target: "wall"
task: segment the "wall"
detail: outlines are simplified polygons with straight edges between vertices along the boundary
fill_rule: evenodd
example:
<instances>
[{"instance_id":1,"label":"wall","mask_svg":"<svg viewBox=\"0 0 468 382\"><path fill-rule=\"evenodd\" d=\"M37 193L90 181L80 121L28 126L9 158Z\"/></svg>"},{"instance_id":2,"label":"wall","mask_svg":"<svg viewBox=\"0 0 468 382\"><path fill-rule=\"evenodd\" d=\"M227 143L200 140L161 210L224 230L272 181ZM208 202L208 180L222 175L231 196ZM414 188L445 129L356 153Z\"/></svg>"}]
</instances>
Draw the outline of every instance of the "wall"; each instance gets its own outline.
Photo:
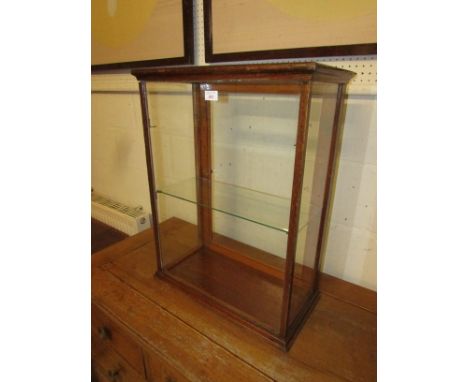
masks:
<instances>
[{"instance_id":1,"label":"wall","mask_svg":"<svg viewBox=\"0 0 468 382\"><path fill-rule=\"evenodd\" d=\"M377 290L377 204L376 183L377 179L376 124L376 95L370 94L349 94L346 101L346 113L339 157L339 162L334 191L333 206L330 222L325 258L322 267L325 272L371 289Z\"/></svg>"},{"instance_id":2,"label":"wall","mask_svg":"<svg viewBox=\"0 0 468 382\"><path fill-rule=\"evenodd\" d=\"M130 206L143 206L146 211L151 211L149 196L141 115L140 102L137 85L130 75L92 76L92 101L91 152L92 156L91 183L94 191Z\"/></svg>"},{"instance_id":3,"label":"wall","mask_svg":"<svg viewBox=\"0 0 468 382\"><path fill-rule=\"evenodd\" d=\"M325 254L322 260L322 268L324 272L371 289L376 289L376 101L375 82L362 75L349 87L346 102L346 110L337 175L335 183L333 205ZM142 205L146 210L151 211L147 180L140 106L137 83L132 76L123 74L97 75L92 77L92 185L96 191L124 203L132 205ZM375 68L376 62L375 58L366 58L358 60L339 60L328 62L340 66L353 66L355 70L367 66L366 71L371 65Z\"/></svg>"}]
</instances>

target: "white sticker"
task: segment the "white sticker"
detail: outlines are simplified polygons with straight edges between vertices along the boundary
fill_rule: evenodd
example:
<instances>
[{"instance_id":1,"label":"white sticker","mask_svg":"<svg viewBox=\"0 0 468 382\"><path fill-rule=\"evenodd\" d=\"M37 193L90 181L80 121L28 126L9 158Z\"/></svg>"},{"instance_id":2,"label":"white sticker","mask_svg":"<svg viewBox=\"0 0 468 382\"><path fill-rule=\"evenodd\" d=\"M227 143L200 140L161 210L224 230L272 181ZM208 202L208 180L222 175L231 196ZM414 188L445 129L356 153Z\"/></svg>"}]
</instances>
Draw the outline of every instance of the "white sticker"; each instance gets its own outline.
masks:
<instances>
[{"instance_id":1,"label":"white sticker","mask_svg":"<svg viewBox=\"0 0 468 382\"><path fill-rule=\"evenodd\" d=\"M218 91L209 90L205 90L205 100L210 101L217 101L218 99Z\"/></svg>"}]
</instances>

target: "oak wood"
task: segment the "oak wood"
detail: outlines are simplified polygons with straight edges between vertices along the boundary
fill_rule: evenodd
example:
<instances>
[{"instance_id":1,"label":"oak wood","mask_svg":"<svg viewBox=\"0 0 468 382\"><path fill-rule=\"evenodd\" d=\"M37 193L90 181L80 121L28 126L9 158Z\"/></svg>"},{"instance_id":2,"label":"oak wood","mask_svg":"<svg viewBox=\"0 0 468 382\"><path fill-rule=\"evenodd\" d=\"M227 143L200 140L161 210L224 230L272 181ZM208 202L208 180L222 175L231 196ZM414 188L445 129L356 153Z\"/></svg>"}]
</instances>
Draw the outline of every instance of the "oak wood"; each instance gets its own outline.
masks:
<instances>
[{"instance_id":1,"label":"oak wood","mask_svg":"<svg viewBox=\"0 0 468 382\"><path fill-rule=\"evenodd\" d=\"M192 224L188 224L183 220L175 218L170 218L162 223L160 226L160 241L161 249L164 254L164 265L165 269L169 269L175 266L182 261L199 250L202 245L197 227Z\"/></svg>"},{"instance_id":2,"label":"oak wood","mask_svg":"<svg viewBox=\"0 0 468 382\"><path fill-rule=\"evenodd\" d=\"M271 276L283 281L285 274L285 259L278 257L267 252L219 234L213 233L213 240L207 248L222 255L230 258ZM315 271L311 268L295 262L294 267L294 285L299 285L299 287L305 289L310 288L311 281L314 277Z\"/></svg>"},{"instance_id":3,"label":"oak wood","mask_svg":"<svg viewBox=\"0 0 468 382\"><path fill-rule=\"evenodd\" d=\"M302 266L294 263L294 276L291 288L308 288L310 292L304 294L304 300L310 299L317 288L317 275L321 252L321 240L324 230L328 199L327 176L330 170L329 164L332 160L330 153L334 142L332 138L333 133L334 121L339 112L336 105L339 99L338 85L331 84L323 88L323 83L314 82L311 97L317 97L317 92L322 94L323 99L322 110L323 115L318 128L314 153L314 166L312 179L306 187L311 187L310 199L306 201L309 205L308 210L309 219L307 224L304 254L304 260L309 264L314 264L312 268ZM288 321L289 326L288 331L291 336L301 323L299 318L307 313L307 309L299 301L294 305L290 305ZM300 280L301 284L296 283Z\"/></svg>"},{"instance_id":4,"label":"oak wood","mask_svg":"<svg viewBox=\"0 0 468 382\"><path fill-rule=\"evenodd\" d=\"M237 82L242 79L259 80L264 83L270 80L276 83L281 80L291 83L297 83L307 81L311 79L313 75L318 75L327 76L340 82L345 83L349 81L355 74L349 71L332 67L325 65L312 62L303 63L265 64L231 65L218 65L187 67L159 67L133 70L132 74L139 80L166 81L181 81L209 83L215 81L220 81L224 82L235 81Z\"/></svg>"},{"instance_id":5,"label":"oak wood","mask_svg":"<svg viewBox=\"0 0 468 382\"><path fill-rule=\"evenodd\" d=\"M294 163L293 183L291 194L291 203L289 223L287 247L287 252L285 268L285 280L283 294L281 317L281 328L280 333L285 338L288 328L291 306L291 300L293 285L294 269L300 211L303 177L304 173L306 146L309 121L309 109L311 94L311 82L303 85L301 92L297 130L295 158Z\"/></svg>"},{"instance_id":6,"label":"oak wood","mask_svg":"<svg viewBox=\"0 0 468 382\"><path fill-rule=\"evenodd\" d=\"M284 260L265 251L261 250L219 234L213 234L213 241L206 247L209 249L246 265L252 268L274 277L282 281L284 280Z\"/></svg>"},{"instance_id":7,"label":"oak wood","mask_svg":"<svg viewBox=\"0 0 468 382\"><path fill-rule=\"evenodd\" d=\"M109 381L124 382L144 382L145 379L144 375L140 374L129 365L126 360L116 353L113 349L110 348L98 354L94 354L93 363L98 374L99 382ZM110 378L109 373L116 373L115 379Z\"/></svg>"},{"instance_id":8,"label":"oak wood","mask_svg":"<svg viewBox=\"0 0 468 382\"><path fill-rule=\"evenodd\" d=\"M140 80L139 85L140 98L142 115L145 150L147 173L150 195L150 200L152 211L153 229L154 237L156 244L156 250L155 252L158 266L156 272L160 271L162 268L162 256L159 235L159 226L158 222L159 216L158 211L156 179L155 166L153 156L151 140L151 124L149 114L146 83L141 81Z\"/></svg>"},{"instance_id":9,"label":"oak wood","mask_svg":"<svg viewBox=\"0 0 468 382\"><path fill-rule=\"evenodd\" d=\"M225 319L214 310L208 308L165 281L153 277L155 268L154 247L151 229L123 241L113 248L117 255L112 256L105 250L94 255L92 301L129 331L129 335L141 344L144 350L162 359L170 366L176 369L190 381L253 380L236 374L231 379L231 367L237 368L237 362L244 365L241 369L271 380L284 381L376 381L376 314L345 301L347 296L352 297L361 288L348 283L342 288L338 287L340 279L326 284L327 291L321 297L297 338L288 354L267 343L254 332ZM341 290L340 300L331 296L337 289Z\"/></svg>"},{"instance_id":10,"label":"oak wood","mask_svg":"<svg viewBox=\"0 0 468 382\"><path fill-rule=\"evenodd\" d=\"M270 340L286 349L290 347L292 341L317 298L316 290L310 290L309 276L304 279L294 279L294 288L291 294L291 304L296 318L285 336L279 336L284 278L285 261L283 259L221 235L215 235L217 243L221 242L225 246L215 245L215 240L207 247L197 245L196 226L177 218L172 218L161 224L161 240L164 245L164 252L171 256L168 261L173 264L159 275L197 297L209 305L223 312L228 316L241 322L246 326L260 333ZM315 273L312 269L296 264L295 268L300 270L298 277ZM175 262L172 256L176 256Z\"/></svg>"},{"instance_id":11,"label":"oak wood","mask_svg":"<svg viewBox=\"0 0 468 382\"><path fill-rule=\"evenodd\" d=\"M270 340L287 349L290 344L286 339L291 340L294 336L294 330L282 339L279 334L285 273L285 261L281 258L216 233L215 238L208 246L197 246L196 226L177 218L172 218L161 224L161 241L164 245L163 251L169 256L169 261L172 265L160 274L175 284L209 304L262 334ZM309 291L310 283L297 278L294 282L295 287L290 297L292 306L304 317L312 305L317 295ZM303 269L300 275L313 273L312 269ZM299 322L294 326L295 330L300 327Z\"/></svg>"},{"instance_id":12,"label":"oak wood","mask_svg":"<svg viewBox=\"0 0 468 382\"><path fill-rule=\"evenodd\" d=\"M126 333L117 326L104 314L96 307L92 307L92 319L91 323L92 331L92 336L97 344L101 349L106 348L111 348L129 363L136 371L142 375L145 375L145 370L140 347L126 335ZM102 338L99 331L105 329L108 334L108 338Z\"/></svg>"},{"instance_id":13,"label":"oak wood","mask_svg":"<svg viewBox=\"0 0 468 382\"><path fill-rule=\"evenodd\" d=\"M372 313L377 313L377 293L371 289L365 288L328 274L324 273L320 273L318 279L320 292L342 301L347 304L355 305ZM141 252L144 256L153 251L154 251L153 234L149 228L111 247L107 247L99 252L99 256L92 256L92 269L105 268L117 260L121 261L129 253ZM264 251L255 249L247 254L255 259L258 255L260 262L269 264L273 267L280 269L284 266L284 260L276 256L272 256ZM145 275L147 275L152 272L156 262L149 259L140 262L136 261L134 265L145 266L145 270L150 272ZM171 227L172 229L184 223L180 219L170 219L164 223L162 227ZM231 247L233 239L227 238L219 235L221 238L229 240ZM246 244L238 242L244 252ZM189 225L186 232L189 232L194 227ZM240 261L239 257L235 257L237 261ZM142 268L141 273L146 274ZM190 232L186 235L190 237ZM134 272L137 269L132 268Z\"/></svg>"},{"instance_id":14,"label":"oak wood","mask_svg":"<svg viewBox=\"0 0 468 382\"><path fill-rule=\"evenodd\" d=\"M211 251L205 248L170 270L170 275L174 276L201 291L215 298L216 300L232 307L241 315L245 315L259 325L272 332L278 332L282 292L282 282L264 273L258 271L243 264Z\"/></svg>"},{"instance_id":15,"label":"oak wood","mask_svg":"<svg viewBox=\"0 0 468 382\"><path fill-rule=\"evenodd\" d=\"M96 366L95 362L92 363L91 376L91 382L104 382L108 381L108 378L104 373L100 366Z\"/></svg>"},{"instance_id":16,"label":"oak wood","mask_svg":"<svg viewBox=\"0 0 468 382\"><path fill-rule=\"evenodd\" d=\"M208 380L217 381L264 381L269 379L257 372L250 366L244 363L225 349L211 342L203 335L195 331L189 326L165 310L152 303L139 292L132 288L128 288L124 283L109 272L99 275L102 281L98 285L98 289L93 296L93 302L118 320L139 337L139 341L146 352L153 354L171 364L174 368L183 372L186 378L193 381L203 380L202 375L209 376ZM226 368L230 369L230 374L226 375ZM151 277L154 281L159 279Z\"/></svg>"},{"instance_id":17,"label":"oak wood","mask_svg":"<svg viewBox=\"0 0 468 382\"><path fill-rule=\"evenodd\" d=\"M330 209L330 189L332 182L333 174L335 170L336 162L336 143L338 136L340 125L340 114L344 101L345 85L339 85L338 88L334 118L333 123L331 140L329 148L327 175L325 182L325 188L323 198L321 220L319 230L317 248L317 252L314 269L318 270L319 268L322 250L325 228ZM314 282L314 286L318 286L318 278L315 278Z\"/></svg>"},{"instance_id":18,"label":"oak wood","mask_svg":"<svg viewBox=\"0 0 468 382\"><path fill-rule=\"evenodd\" d=\"M182 373L158 357L151 354L147 356L148 361L149 381L156 382L161 382L159 381L168 382L190 382Z\"/></svg>"},{"instance_id":19,"label":"oak wood","mask_svg":"<svg viewBox=\"0 0 468 382\"><path fill-rule=\"evenodd\" d=\"M377 314L377 293L374 291L351 283L333 276L323 273L319 274L319 288L321 293L331 296L348 304L357 306L370 312Z\"/></svg>"},{"instance_id":20,"label":"oak wood","mask_svg":"<svg viewBox=\"0 0 468 382\"><path fill-rule=\"evenodd\" d=\"M154 241L154 236L150 229L141 232L133 236L131 236L131 240L124 240L117 243L98 252L100 256L92 256L91 260L92 270L96 269L101 266L105 266L122 255L133 251L141 247L148 245L148 241ZM154 250L154 243L153 248Z\"/></svg>"},{"instance_id":21,"label":"oak wood","mask_svg":"<svg viewBox=\"0 0 468 382\"><path fill-rule=\"evenodd\" d=\"M212 165L211 134L211 106L209 102L206 102L202 96L202 89L198 86L197 104L199 111L199 116L196 144L199 157L196 161L198 167L196 171L200 176L200 179L197 179L197 188L199 192L201 206L199 206L201 220L198 222L201 226L202 239L204 245L208 245L212 239L212 215L211 204L212 196L211 181Z\"/></svg>"},{"instance_id":22,"label":"oak wood","mask_svg":"<svg viewBox=\"0 0 468 382\"><path fill-rule=\"evenodd\" d=\"M146 364L148 365L148 377L149 381L159 382L160 381L164 379L162 379L163 367L163 362L160 357L158 357L149 353L145 355Z\"/></svg>"},{"instance_id":23,"label":"oak wood","mask_svg":"<svg viewBox=\"0 0 468 382\"><path fill-rule=\"evenodd\" d=\"M196 194L197 200L201 200L203 195L201 177L202 179L201 164L202 160L200 146L199 142L202 142L202 135L201 131L204 123L202 112L201 113L203 99L199 84L192 84L193 119L194 123L194 143L196 184ZM197 204L197 213L198 233L201 240L204 237L206 230L203 226L203 218L204 216L203 207Z\"/></svg>"},{"instance_id":24,"label":"oak wood","mask_svg":"<svg viewBox=\"0 0 468 382\"><path fill-rule=\"evenodd\" d=\"M274 83L270 82L267 84L238 84L234 83L228 84L221 83L209 84L202 86L202 90L216 90L221 92L240 93L260 93L283 94L299 94L301 90L301 86L297 84L286 84L283 82Z\"/></svg>"},{"instance_id":25,"label":"oak wood","mask_svg":"<svg viewBox=\"0 0 468 382\"><path fill-rule=\"evenodd\" d=\"M94 253L103 249L117 242L122 240L128 236L128 235L95 219L91 218L91 253Z\"/></svg>"}]
</instances>

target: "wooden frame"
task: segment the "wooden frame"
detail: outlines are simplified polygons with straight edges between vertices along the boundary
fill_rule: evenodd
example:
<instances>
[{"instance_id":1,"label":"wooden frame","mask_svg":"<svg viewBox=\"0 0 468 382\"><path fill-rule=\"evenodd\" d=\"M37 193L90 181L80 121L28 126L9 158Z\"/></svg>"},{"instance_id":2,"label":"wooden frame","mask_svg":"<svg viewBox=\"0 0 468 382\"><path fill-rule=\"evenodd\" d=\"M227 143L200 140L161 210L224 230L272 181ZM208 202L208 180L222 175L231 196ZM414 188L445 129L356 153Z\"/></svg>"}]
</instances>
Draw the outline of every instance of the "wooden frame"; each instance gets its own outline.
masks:
<instances>
[{"instance_id":1,"label":"wooden frame","mask_svg":"<svg viewBox=\"0 0 468 382\"><path fill-rule=\"evenodd\" d=\"M314 63L212 66L208 67L160 68L134 70L132 74L139 80L149 184L150 189L157 265L156 275L173 283L245 326L250 328L286 350L290 347L305 320L318 298L318 270L329 202L330 187L334 166L336 139L338 133L344 88L355 73ZM212 228L211 189L211 104L203 99L203 91L215 89L227 92L252 92L280 94L297 94L299 98L296 144L288 230L286 260L280 259L268 253L214 232ZM192 83L194 129L198 228L174 217L160 224L158 217L158 190L155 177L155 166L152 153L149 115L146 86L147 81ZM313 269L301 265L303 271L311 275L313 283L309 285L295 273L295 260L307 139L312 92L316 81L336 84L336 98L334 115L330 115L332 122L331 139L327 161L325 186L319 230L319 240L314 250L315 265ZM258 312L248 312L223 300L222 286L216 287L222 292L218 295L210 293L178 274L177 270L183 269L194 256L216 259L222 262L223 278L235 280L235 284L256 286L256 281L248 272L260 273L276 286L281 304L273 309L279 317L271 317L271 312L263 313L261 305ZM197 232L197 244L186 247L192 249L180 258L170 259L169 249L162 253L161 237L170 224L183 225L193 232ZM303 299L295 316L291 316L291 303L296 285L304 286ZM183 239L186 243L191 241L189 235ZM257 313L267 320L263 324ZM165 246L170 249L169 238ZM241 270L234 274L234 269Z\"/></svg>"},{"instance_id":2,"label":"wooden frame","mask_svg":"<svg viewBox=\"0 0 468 382\"><path fill-rule=\"evenodd\" d=\"M193 27L193 0L182 0L183 34L183 43L184 55L179 57L175 57L138 61L137 61L91 65L91 69L93 73L97 73L105 71L126 71L135 68L150 67L159 66L178 65L193 64L194 60L194 55L193 48L194 44Z\"/></svg>"},{"instance_id":3,"label":"wooden frame","mask_svg":"<svg viewBox=\"0 0 468 382\"><path fill-rule=\"evenodd\" d=\"M356 55L368 55L377 53L377 43L366 43L342 45L307 47L284 49L277 49L233 52L215 53L213 46L214 39L212 7L212 0L203 0L204 12L204 32L205 54L205 61L209 63L239 61L261 60L276 59L300 58L309 57L341 56Z\"/></svg>"}]
</instances>

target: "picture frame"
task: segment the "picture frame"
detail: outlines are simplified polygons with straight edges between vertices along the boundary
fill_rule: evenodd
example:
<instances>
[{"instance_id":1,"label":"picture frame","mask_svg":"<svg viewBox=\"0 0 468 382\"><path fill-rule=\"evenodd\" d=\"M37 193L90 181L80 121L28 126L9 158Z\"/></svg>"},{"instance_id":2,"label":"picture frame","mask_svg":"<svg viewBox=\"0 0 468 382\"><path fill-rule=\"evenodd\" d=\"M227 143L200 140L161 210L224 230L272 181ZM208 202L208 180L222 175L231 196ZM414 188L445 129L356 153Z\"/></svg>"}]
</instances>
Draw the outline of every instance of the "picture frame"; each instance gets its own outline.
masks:
<instances>
[{"instance_id":1,"label":"picture frame","mask_svg":"<svg viewBox=\"0 0 468 382\"><path fill-rule=\"evenodd\" d=\"M376 25L376 2L372 0L363 0L362 16L356 9L354 20L350 19L345 23L330 19L323 22L314 35L314 40L321 41L320 45L305 45L300 43L307 42L303 35L311 36L310 23L299 20L301 16L293 17L282 11L295 2L260 0L252 2L225 0L214 2L210 0L204 0L204 15L205 61L208 63L238 61L280 59L314 57L377 54ZM353 42L353 36L349 36L348 30L354 26L359 24L361 28ZM328 28L333 28L337 31L334 38L327 38ZM283 38L282 42L278 44L275 40L278 35L285 36L289 34L293 28L290 38ZM276 10L273 3L279 3L284 9ZM275 31L275 25L280 25L284 31ZM344 44L335 44L338 39L344 40ZM301 26L308 29L301 33ZM368 13L365 9L366 3L369 8ZM375 2L375 10L371 4ZM298 13L300 9L293 9ZM303 1L296 4L305 4ZM367 20L369 25L363 22ZM334 0L337 2L345 0ZM261 18L261 22L256 21Z\"/></svg>"},{"instance_id":2,"label":"picture frame","mask_svg":"<svg viewBox=\"0 0 468 382\"><path fill-rule=\"evenodd\" d=\"M104 7L103 1L94 0L92 4L96 8L92 10L95 23L95 27L92 32L92 58L91 69L93 73L104 71L127 70L135 68L154 66L184 65L193 63L193 0L147 0L147 13L152 12L150 17L145 20L137 20L140 16L137 12L130 22L120 25L127 25L134 26L133 34L135 29L142 30L142 24L146 21L148 25L134 40L138 40L138 44L127 43L126 48L107 46L97 41L99 36L95 29L99 27L104 37L113 38L112 32L107 33L99 23L98 16L105 19L109 18L107 14L101 17L104 12L111 13L112 9L99 10L100 14L96 9ZM108 0L107 8L112 7L112 3L117 4L117 0ZM153 31L160 30L161 42L158 42L158 37ZM124 33L117 29L116 34ZM162 14L158 15L158 6ZM151 24L158 23L157 27ZM148 35L144 36L145 30Z\"/></svg>"}]
</instances>

